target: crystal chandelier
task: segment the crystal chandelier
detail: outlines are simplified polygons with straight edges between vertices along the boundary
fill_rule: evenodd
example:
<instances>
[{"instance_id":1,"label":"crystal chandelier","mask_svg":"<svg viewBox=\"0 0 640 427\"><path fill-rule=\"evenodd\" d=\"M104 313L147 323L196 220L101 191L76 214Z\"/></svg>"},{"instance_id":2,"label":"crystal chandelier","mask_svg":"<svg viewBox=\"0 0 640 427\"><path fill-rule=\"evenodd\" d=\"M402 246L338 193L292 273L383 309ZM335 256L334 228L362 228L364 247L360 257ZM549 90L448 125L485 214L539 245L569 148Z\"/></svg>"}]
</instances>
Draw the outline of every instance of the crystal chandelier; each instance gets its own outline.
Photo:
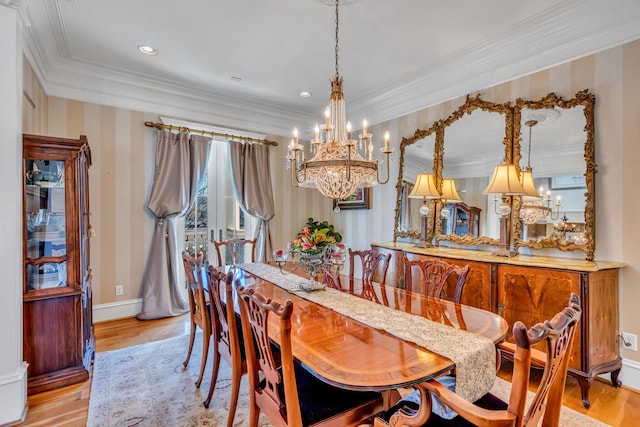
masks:
<instances>
[{"instance_id":1,"label":"crystal chandelier","mask_svg":"<svg viewBox=\"0 0 640 427\"><path fill-rule=\"evenodd\" d=\"M531 146L531 139L532 127L539 123L535 120L530 120L525 123L529 128L529 136L527 168L520 172L520 177L521 183L526 194L522 198L522 203L520 211L520 217L524 224L534 224L547 217L553 220L558 219L560 207L560 197L558 196L555 203L556 210L555 215L550 206L551 202L551 196L549 191L543 199L539 191L536 190L533 178L532 168L530 164Z\"/></svg>"},{"instance_id":2,"label":"crystal chandelier","mask_svg":"<svg viewBox=\"0 0 640 427\"><path fill-rule=\"evenodd\" d=\"M304 147L299 141L297 128L294 129L293 138L288 146L287 167L291 169L291 179L293 187L315 187L327 198L341 200L355 193L359 187L371 187L379 183L384 185L389 179L389 156L395 150L389 146L389 132L384 134L384 145L380 150L385 157L386 169L386 180L380 180L378 169L378 160L373 159L373 135L369 133L367 121L363 121L362 131L357 140L352 138L351 123L346 121L346 112L342 86L343 79L339 74L338 64L339 40L339 0L335 0L335 67L336 73L331 83L330 105L325 109L324 124L315 126L315 136L311 144L312 159L305 160Z\"/></svg>"}]
</instances>

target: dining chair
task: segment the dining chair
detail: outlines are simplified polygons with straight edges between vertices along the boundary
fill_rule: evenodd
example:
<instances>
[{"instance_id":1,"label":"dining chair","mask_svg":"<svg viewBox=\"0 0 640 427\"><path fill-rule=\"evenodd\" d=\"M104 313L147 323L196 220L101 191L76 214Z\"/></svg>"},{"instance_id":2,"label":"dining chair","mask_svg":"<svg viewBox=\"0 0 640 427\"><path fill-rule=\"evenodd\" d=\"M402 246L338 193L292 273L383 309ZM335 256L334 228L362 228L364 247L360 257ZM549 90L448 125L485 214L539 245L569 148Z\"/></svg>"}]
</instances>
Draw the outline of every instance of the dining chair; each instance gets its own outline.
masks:
<instances>
[{"instance_id":1,"label":"dining chair","mask_svg":"<svg viewBox=\"0 0 640 427\"><path fill-rule=\"evenodd\" d=\"M232 427L238 400L241 377L247 373L247 365L240 321L235 312L233 293L233 272L225 273L225 271L210 265L206 268L209 298L212 305L212 327L214 332L213 349L213 365L211 381L208 395L203 405L208 408L213 396L217 381L221 359L225 360L231 368L232 373L231 384L232 388L227 426Z\"/></svg>"},{"instance_id":2,"label":"dining chair","mask_svg":"<svg viewBox=\"0 0 640 427\"><path fill-rule=\"evenodd\" d=\"M535 325L529 329L520 321L516 322L513 327L515 349L511 389L508 402L503 401L489 392L474 403L468 402L455 393L454 384L449 381L451 376L423 383L417 386L423 389L425 398L416 398L416 390L389 410L374 418L374 427L393 425L401 426L410 419L419 419L431 412L425 426L507 426L528 427L537 426L542 419L542 426L558 427L563 396L574 335L582 312L579 299L576 294L571 294L568 305L550 320ZM526 404L532 364L545 367L536 393L528 406ZM546 343L546 353L531 347L540 342Z\"/></svg>"},{"instance_id":3,"label":"dining chair","mask_svg":"<svg viewBox=\"0 0 640 427\"><path fill-rule=\"evenodd\" d=\"M208 355L209 343L212 333L210 317L210 308L205 295L203 276L201 271L203 263L203 253L199 253L197 257L191 256L187 251L183 251L182 256L187 284L188 297L190 310L190 336L188 352L185 360L182 366L187 367L191 356L196 334L197 328L202 329L202 344L203 342L202 357L198 379L195 383L196 387L200 387L206 365Z\"/></svg>"},{"instance_id":4,"label":"dining chair","mask_svg":"<svg viewBox=\"0 0 640 427\"><path fill-rule=\"evenodd\" d=\"M405 285L407 290L413 290L414 277L413 272L414 267L417 267L421 273L419 283L419 287L417 291L431 297L445 299L444 288L448 281L449 277L453 274L457 274L457 279L453 298L453 302L460 303L463 289L469 269L468 264L462 267L451 264L439 259L427 258L423 258L409 259L406 255L402 255L405 268Z\"/></svg>"},{"instance_id":5,"label":"dining chair","mask_svg":"<svg viewBox=\"0 0 640 427\"><path fill-rule=\"evenodd\" d=\"M328 384L315 377L293 358L291 336L293 304L289 299L282 304L267 298L250 286L245 288L238 284L237 289L240 300L240 305L243 333L247 355L250 398L250 406L249 427L257 426L259 414L263 412L276 427L324 426L333 427L357 426L384 408L382 395L378 392L356 391L342 389ZM277 322L280 345L280 357L275 357L269 344L272 338L269 331L269 321ZM257 351L251 343L256 342Z\"/></svg>"},{"instance_id":6,"label":"dining chair","mask_svg":"<svg viewBox=\"0 0 640 427\"><path fill-rule=\"evenodd\" d=\"M391 256L391 253L383 254L371 249L354 251L349 247L349 276L354 277L355 264L354 262L356 257L359 257L362 273L362 280L367 281L374 281L374 278L377 278L377 282L384 285L386 281L386 276ZM380 273L376 276L376 272Z\"/></svg>"},{"instance_id":7,"label":"dining chair","mask_svg":"<svg viewBox=\"0 0 640 427\"><path fill-rule=\"evenodd\" d=\"M213 240L213 242L217 256L218 266L222 266L227 264L226 259L229 254L231 261L231 265L234 265L238 263L244 262L244 259L239 258L243 255L243 249L248 249L251 254L250 261L255 263L255 252L257 239L230 239L222 241Z\"/></svg>"}]
</instances>

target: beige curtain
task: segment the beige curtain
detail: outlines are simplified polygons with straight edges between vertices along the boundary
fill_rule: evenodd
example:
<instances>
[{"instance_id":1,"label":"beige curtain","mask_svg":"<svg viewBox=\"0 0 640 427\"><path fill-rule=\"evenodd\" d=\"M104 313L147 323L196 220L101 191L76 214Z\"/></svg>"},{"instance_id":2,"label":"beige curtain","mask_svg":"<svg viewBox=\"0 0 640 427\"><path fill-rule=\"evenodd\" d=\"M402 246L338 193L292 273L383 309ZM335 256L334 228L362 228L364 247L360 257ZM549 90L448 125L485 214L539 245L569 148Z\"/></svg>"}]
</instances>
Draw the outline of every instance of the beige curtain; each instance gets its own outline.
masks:
<instances>
[{"instance_id":1,"label":"beige curtain","mask_svg":"<svg viewBox=\"0 0 640 427\"><path fill-rule=\"evenodd\" d=\"M181 267L175 224L175 219L185 214L195 199L199 182L206 173L210 149L211 139L206 137L184 133L175 134L167 130L159 130L156 149L154 177L152 189L147 208L156 218L150 251L143 278L143 294L142 309L137 318L143 320L174 316L184 313L189 309L188 302L183 299L179 291L178 272Z\"/></svg>"},{"instance_id":2,"label":"beige curtain","mask_svg":"<svg viewBox=\"0 0 640 427\"><path fill-rule=\"evenodd\" d=\"M271 180L269 157L269 147L262 144L243 143L229 140L229 153L232 179L235 196L240 206L246 213L260 219L254 237L258 237L256 260L258 262L272 259L273 246L270 232L269 223L275 213Z\"/></svg>"}]
</instances>

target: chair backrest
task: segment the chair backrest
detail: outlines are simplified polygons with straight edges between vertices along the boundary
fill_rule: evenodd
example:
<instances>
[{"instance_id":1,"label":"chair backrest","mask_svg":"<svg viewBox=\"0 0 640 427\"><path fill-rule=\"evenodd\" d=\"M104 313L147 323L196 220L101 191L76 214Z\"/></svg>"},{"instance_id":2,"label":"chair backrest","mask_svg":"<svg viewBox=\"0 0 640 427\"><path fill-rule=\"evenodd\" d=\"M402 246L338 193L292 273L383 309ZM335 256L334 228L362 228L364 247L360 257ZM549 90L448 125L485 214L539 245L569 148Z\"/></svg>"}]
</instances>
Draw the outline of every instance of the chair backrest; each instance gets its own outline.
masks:
<instances>
[{"instance_id":1,"label":"chair backrest","mask_svg":"<svg viewBox=\"0 0 640 427\"><path fill-rule=\"evenodd\" d=\"M226 265L227 253L229 256L232 264L244 262L244 259L240 259L240 257L243 253L243 249L249 249L251 256L250 258L251 262L255 262L255 252L257 239L250 240L246 239L228 239L230 240L220 241L213 240L213 243L216 250L218 266Z\"/></svg>"},{"instance_id":2,"label":"chair backrest","mask_svg":"<svg viewBox=\"0 0 640 427\"><path fill-rule=\"evenodd\" d=\"M453 301L460 304L463 289L469 269L468 265L462 267L454 265L438 259L424 258L419 258L410 260L405 254L403 260L405 268L405 282L407 290L413 290L413 268L418 267L421 273L421 278L418 291L432 297L444 299L443 290L449 278L452 274L456 274L458 278L456 282L455 291Z\"/></svg>"},{"instance_id":3,"label":"chair backrest","mask_svg":"<svg viewBox=\"0 0 640 427\"><path fill-rule=\"evenodd\" d=\"M210 265L205 269L209 278L209 298L213 307L211 313L215 331L215 336L218 341L218 351L225 360L233 367L233 363L242 363L244 359L242 350L244 346L242 335L239 332L239 324L235 312L233 293L233 272L226 273L222 270Z\"/></svg>"},{"instance_id":4,"label":"chair backrest","mask_svg":"<svg viewBox=\"0 0 640 427\"><path fill-rule=\"evenodd\" d=\"M508 411L518 415L518 421L515 425L529 426L537 426L540 418L544 417L543 425L555 426L559 425L559 419L571 350L577 325L581 315L581 307L578 295L572 294L568 306L550 320L537 324L529 329L521 322L516 322L513 327L513 333L516 344L511 392ZM524 411L530 376L531 361L533 356L545 362L543 375L536 393L526 412ZM542 341L546 342L546 356L531 347Z\"/></svg>"},{"instance_id":5,"label":"chair backrest","mask_svg":"<svg viewBox=\"0 0 640 427\"><path fill-rule=\"evenodd\" d=\"M362 273L362 279L365 281L374 281L374 275L378 270L379 273L377 282L384 285L386 281L386 276L391 256L391 253L384 254L370 249L368 250L364 250L354 251L349 248L349 276L354 277L354 266L355 257L359 257L361 263Z\"/></svg>"},{"instance_id":6,"label":"chair backrest","mask_svg":"<svg viewBox=\"0 0 640 427\"><path fill-rule=\"evenodd\" d=\"M197 257L191 256L187 251L183 251L182 254L183 263L187 285L189 303L192 322L199 326L205 332L210 331L210 324L209 311L207 307L207 302L205 294L203 278L201 272L203 261L203 254L199 253Z\"/></svg>"},{"instance_id":7,"label":"chair backrest","mask_svg":"<svg viewBox=\"0 0 640 427\"><path fill-rule=\"evenodd\" d=\"M245 348L247 352L247 364L249 379L249 390L254 390L255 403L276 426L302 426L302 419L298 397L291 345L291 315L293 308L293 303L289 300L281 304L266 298L252 288L245 288L239 285L237 289L240 300L240 309ZM275 358L270 344L268 319L272 313L271 319L279 322L280 340L280 356ZM285 403L281 399L277 389L284 386ZM277 360L281 361L282 375L278 369ZM261 377L264 382L261 386Z\"/></svg>"}]
</instances>

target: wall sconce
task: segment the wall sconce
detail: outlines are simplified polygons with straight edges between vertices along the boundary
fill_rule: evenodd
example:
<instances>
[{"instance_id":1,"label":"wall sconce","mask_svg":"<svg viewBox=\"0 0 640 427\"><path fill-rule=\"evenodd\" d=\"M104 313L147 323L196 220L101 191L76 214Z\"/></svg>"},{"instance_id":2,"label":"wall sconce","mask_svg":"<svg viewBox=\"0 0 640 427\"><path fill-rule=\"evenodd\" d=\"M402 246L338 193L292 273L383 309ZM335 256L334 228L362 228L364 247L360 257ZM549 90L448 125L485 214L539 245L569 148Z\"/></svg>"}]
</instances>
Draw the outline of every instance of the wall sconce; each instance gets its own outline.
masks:
<instances>
[{"instance_id":1,"label":"wall sconce","mask_svg":"<svg viewBox=\"0 0 640 427\"><path fill-rule=\"evenodd\" d=\"M429 214L429 208L427 200L430 199L436 199L441 197L435 185L435 182L432 174L428 174L424 173L417 176L415 185L408 196L410 198L423 198L423 204L419 210L421 217L421 229L419 242L414 246L421 248L432 247L431 243L426 242L426 236L428 227L427 224L427 218Z\"/></svg>"},{"instance_id":2,"label":"wall sconce","mask_svg":"<svg viewBox=\"0 0 640 427\"><path fill-rule=\"evenodd\" d=\"M492 178L483 193L484 195L495 194L500 194L504 196L523 195L526 193L519 179L515 165L511 164L502 164L495 167ZM509 204L505 203L504 199L500 198L501 203L498 207L498 199L497 195L494 199L494 210L496 214L500 215L500 241L498 249L494 251L494 255L510 257L516 254L509 247L509 237L508 220L511 209Z\"/></svg>"}]
</instances>

